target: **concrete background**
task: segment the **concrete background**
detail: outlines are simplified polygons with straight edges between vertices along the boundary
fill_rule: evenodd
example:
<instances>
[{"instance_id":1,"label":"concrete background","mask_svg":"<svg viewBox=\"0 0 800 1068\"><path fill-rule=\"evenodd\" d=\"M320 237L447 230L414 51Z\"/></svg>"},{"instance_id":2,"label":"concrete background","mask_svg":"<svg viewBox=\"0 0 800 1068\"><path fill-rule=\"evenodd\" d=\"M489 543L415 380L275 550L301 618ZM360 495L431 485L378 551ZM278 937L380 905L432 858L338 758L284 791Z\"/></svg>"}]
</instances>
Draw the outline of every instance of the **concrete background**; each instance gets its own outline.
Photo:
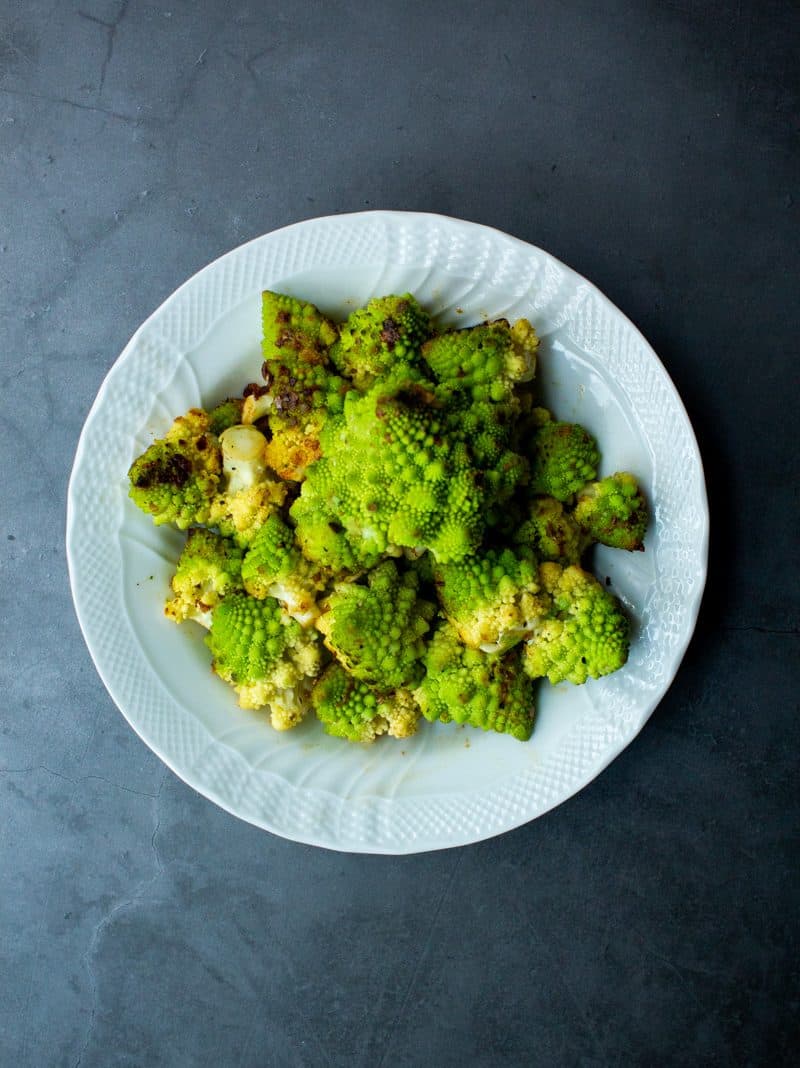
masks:
<instances>
[{"instance_id":1,"label":"concrete background","mask_svg":"<svg viewBox=\"0 0 800 1068\"><path fill-rule=\"evenodd\" d=\"M797 861L798 798L797 355L799 9L795 3L554 2L406 3L93 0L0 2L0 852L0 1064L12 1066L501 1065L774 1065L790 1063L798 1020ZM493 225L544 247L596 282L646 334L675 380L696 427L708 472L713 534L710 581L696 636L673 687L638 740L589 788L542 819L477 847L403 859L338 855L276 839L228 816L175 780L124 723L94 671L72 611L63 548L66 485L79 432L103 377L138 324L180 283L214 257L251 237L304 217L370 207L433 210Z\"/></svg>"}]
</instances>

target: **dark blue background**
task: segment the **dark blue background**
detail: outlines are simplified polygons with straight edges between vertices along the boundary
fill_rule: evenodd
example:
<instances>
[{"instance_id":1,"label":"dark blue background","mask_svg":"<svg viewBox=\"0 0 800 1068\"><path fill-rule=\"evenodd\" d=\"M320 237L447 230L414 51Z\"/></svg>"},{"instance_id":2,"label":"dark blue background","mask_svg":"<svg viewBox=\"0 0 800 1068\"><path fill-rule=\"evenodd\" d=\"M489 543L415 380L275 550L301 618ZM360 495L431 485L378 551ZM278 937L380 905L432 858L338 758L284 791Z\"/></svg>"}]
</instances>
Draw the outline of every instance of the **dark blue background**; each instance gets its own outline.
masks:
<instances>
[{"instance_id":1,"label":"dark blue background","mask_svg":"<svg viewBox=\"0 0 800 1068\"><path fill-rule=\"evenodd\" d=\"M798 630L797 527L798 11L796 3L593 2L267 3L3 0L0 4L0 650L0 1063L17 1066L496 1065L772 1065L789 1063L798 1018L797 872ZM713 531L710 581L695 640L673 687L639 738L593 785L549 815L511 834L468 849L401 859L337 855L279 840L231 818L175 780L123 722L95 674L72 611L62 546L66 484L80 427L104 375L136 327L176 286L214 257L253 236L308 216L379 207L430 210L490 224L544 247L596 282L643 330L672 374L694 421L707 467Z\"/></svg>"}]
</instances>

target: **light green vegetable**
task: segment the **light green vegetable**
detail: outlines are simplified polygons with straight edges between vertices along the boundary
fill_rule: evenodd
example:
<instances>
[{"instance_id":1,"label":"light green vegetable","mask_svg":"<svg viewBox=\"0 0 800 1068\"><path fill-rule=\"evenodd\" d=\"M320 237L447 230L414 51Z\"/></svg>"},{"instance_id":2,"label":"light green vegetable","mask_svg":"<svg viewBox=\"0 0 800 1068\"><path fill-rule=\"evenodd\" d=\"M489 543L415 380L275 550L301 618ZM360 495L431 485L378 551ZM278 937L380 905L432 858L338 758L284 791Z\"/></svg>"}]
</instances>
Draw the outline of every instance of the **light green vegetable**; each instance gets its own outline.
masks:
<instances>
[{"instance_id":1,"label":"light green vegetable","mask_svg":"<svg viewBox=\"0 0 800 1068\"><path fill-rule=\"evenodd\" d=\"M530 321L497 319L459 330L438 331L428 311L410 294L377 296L338 324L299 296L263 291L261 363L239 397L228 397L209 409L191 408L129 468L130 498L157 523L189 530L164 611L174 621L195 620L210 629L206 639L216 674L234 688L243 709L270 709L270 723L280 731L297 725L312 707L327 734L354 742L413 735L422 719L468 725L526 740L533 730L536 680L581 684L620 669L628 656L631 629L620 602L580 565L591 543L640 550L649 520L647 502L633 475L622 471L598 480L599 445L582 426L560 421L540 404L536 376L540 342Z\"/></svg>"},{"instance_id":2,"label":"light green vegetable","mask_svg":"<svg viewBox=\"0 0 800 1068\"><path fill-rule=\"evenodd\" d=\"M533 678L547 677L552 684L566 681L579 686L591 678L599 678L620 669L627 660L629 645L629 623L618 600L589 573L574 565L564 568L555 563L544 563L540 569L540 578L543 588L552 599L553 606L549 615L537 628L525 647L525 670Z\"/></svg>"},{"instance_id":3,"label":"light green vegetable","mask_svg":"<svg viewBox=\"0 0 800 1068\"><path fill-rule=\"evenodd\" d=\"M443 623L435 632L427 649L425 678L414 694L426 719L445 723L453 722L511 735L520 740L527 740L532 732L535 714L533 685L523 669L519 650L515 649L505 655L487 653L464 646L450 623Z\"/></svg>"},{"instance_id":4,"label":"light green vegetable","mask_svg":"<svg viewBox=\"0 0 800 1068\"><path fill-rule=\"evenodd\" d=\"M619 472L611 476L587 485L579 492L575 509L575 518L593 540L608 546L631 551L643 549L643 541L649 519L647 504L634 476L625 472Z\"/></svg>"}]
</instances>

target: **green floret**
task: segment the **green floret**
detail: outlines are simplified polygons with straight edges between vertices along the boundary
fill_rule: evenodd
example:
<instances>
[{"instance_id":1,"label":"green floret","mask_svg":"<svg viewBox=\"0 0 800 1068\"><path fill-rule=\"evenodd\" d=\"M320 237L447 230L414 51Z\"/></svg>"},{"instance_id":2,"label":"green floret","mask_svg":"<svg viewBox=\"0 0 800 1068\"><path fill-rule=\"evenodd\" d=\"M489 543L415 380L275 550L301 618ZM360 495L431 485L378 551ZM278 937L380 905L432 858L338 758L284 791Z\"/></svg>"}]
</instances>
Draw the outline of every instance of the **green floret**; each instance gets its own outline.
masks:
<instances>
[{"instance_id":1,"label":"green floret","mask_svg":"<svg viewBox=\"0 0 800 1068\"><path fill-rule=\"evenodd\" d=\"M465 329L441 334L426 342L422 349L422 354L437 381L469 393L474 400L499 402L507 399L517 384L531 380L535 374L539 340L528 319L520 319L512 327L505 318Z\"/></svg>"},{"instance_id":2,"label":"green floret","mask_svg":"<svg viewBox=\"0 0 800 1068\"><path fill-rule=\"evenodd\" d=\"M510 735L520 740L527 740L532 732L535 713L533 685L522 669L520 652L516 649L505 655L489 654L461 645L456 630L448 623L443 623L436 631L429 645L425 662L426 674L422 683L414 692L423 714L429 721L454 722Z\"/></svg>"},{"instance_id":3,"label":"green floret","mask_svg":"<svg viewBox=\"0 0 800 1068\"><path fill-rule=\"evenodd\" d=\"M270 598L260 600L243 593L231 593L213 609L210 632L205 638L213 657L213 670L236 690L241 708L259 709L269 706L272 726L279 730L290 729L301 721L309 707L311 687L321 668L320 648L316 631L303 629L295 620L286 617L278 601Z\"/></svg>"},{"instance_id":4,"label":"green floret","mask_svg":"<svg viewBox=\"0 0 800 1068\"><path fill-rule=\"evenodd\" d=\"M491 549L457 563L438 565L435 569L436 588L444 613L458 633L460 640L470 647L493 653L505 651L529 635L550 610L550 599L541 591L536 561L508 550Z\"/></svg>"},{"instance_id":5,"label":"green floret","mask_svg":"<svg viewBox=\"0 0 800 1068\"><path fill-rule=\"evenodd\" d=\"M455 439L463 442L468 448L480 473L488 508L503 503L512 496L515 490L528 476L529 464L526 458L510 447L514 428L516 401L513 397L504 402L475 401L465 392L456 391L447 396L445 423L447 430Z\"/></svg>"},{"instance_id":6,"label":"green floret","mask_svg":"<svg viewBox=\"0 0 800 1068\"><path fill-rule=\"evenodd\" d=\"M241 547L247 547L266 520L281 508L286 498L288 487L271 472L265 461L266 437L254 426L236 425L225 430L219 440L222 452L223 480L219 491L212 501L207 518L209 524L218 528L225 537L232 537Z\"/></svg>"},{"instance_id":7,"label":"green floret","mask_svg":"<svg viewBox=\"0 0 800 1068\"><path fill-rule=\"evenodd\" d=\"M530 492L537 495L550 496L564 502L595 477L600 457L595 440L585 429L577 424L556 421L544 423L532 436L530 447L531 464L530 481Z\"/></svg>"},{"instance_id":8,"label":"green floret","mask_svg":"<svg viewBox=\"0 0 800 1068\"><path fill-rule=\"evenodd\" d=\"M329 571L338 578L353 577L375 566L381 559L382 553L375 543L361 539L358 535L352 536L346 531L332 506L330 498L324 491L326 460L315 463L316 477L310 482L305 482L300 496L291 506L290 515L295 525L295 539L306 560Z\"/></svg>"},{"instance_id":9,"label":"green floret","mask_svg":"<svg viewBox=\"0 0 800 1068\"><path fill-rule=\"evenodd\" d=\"M326 733L353 742L371 743L380 735L387 734L396 738L405 738L415 734L420 716L420 709L409 690L400 690L388 695L380 695L350 674L337 663L333 663L325 671L312 689L311 700L317 716L324 726Z\"/></svg>"},{"instance_id":10,"label":"green floret","mask_svg":"<svg viewBox=\"0 0 800 1068\"><path fill-rule=\"evenodd\" d=\"M245 398L242 421L248 424L267 418L271 437L268 462L282 477L299 481L304 477L306 466L320 455L319 436L327 416L342 411L343 399L350 386L336 371L329 359L329 348L337 336L337 327L311 304L266 290L262 295L263 356L262 373L264 385L250 384Z\"/></svg>"},{"instance_id":11,"label":"green floret","mask_svg":"<svg viewBox=\"0 0 800 1068\"><path fill-rule=\"evenodd\" d=\"M156 525L171 523L183 530L194 524L202 524L208 521L212 502L220 482L222 471L222 460L218 440L211 431L209 416L204 410L195 408L176 419L164 437L153 442L146 451L133 462L128 473L130 483L129 496L141 510L150 514Z\"/></svg>"},{"instance_id":12,"label":"green floret","mask_svg":"<svg viewBox=\"0 0 800 1068\"><path fill-rule=\"evenodd\" d=\"M230 427L242 423L243 398L228 398L210 411L209 415L211 431L218 436Z\"/></svg>"},{"instance_id":13,"label":"green floret","mask_svg":"<svg viewBox=\"0 0 800 1068\"><path fill-rule=\"evenodd\" d=\"M209 628L211 620L210 612L224 596L241 588L242 550L231 541L205 528L194 528L189 530L186 542L176 565L176 571L171 582L173 595L165 604L165 614L177 623L194 620Z\"/></svg>"},{"instance_id":14,"label":"green floret","mask_svg":"<svg viewBox=\"0 0 800 1068\"><path fill-rule=\"evenodd\" d=\"M516 544L529 548L539 560L556 562L566 565L579 562L591 539L561 502L551 497L537 497L530 502L527 516L514 533L513 540Z\"/></svg>"},{"instance_id":15,"label":"green floret","mask_svg":"<svg viewBox=\"0 0 800 1068\"><path fill-rule=\"evenodd\" d=\"M310 464L321 457L322 453L320 439L322 429L327 417L327 411L315 410L296 423L275 415L269 416L269 425L271 436L265 451L265 457L268 464L281 478L299 482L303 480Z\"/></svg>"},{"instance_id":16,"label":"green floret","mask_svg":"<svg viewBox=\"0 0 800 1068\"><path fill-rule=\"evenodd\" d=\"M552 684L568 681L580 686L590 677L595 679L618 670L627 660L629 644L629 623L618 600L604 588L591 574L574 565L564 568L555 563L544 563L540 569L540 579L543 587L553 600L553 608L549 618L540 625L525 647L524 668L532 678L547 677Z\"/></svg>"},{"instance_id":17,"label":"green floret","mask_svg":"<svg viewBox=\"0 0 800 1068\"><path fill-rule=\"evenodd\" d=\"M268 360L283 355L284 350L300 354L309 353L323 355L338 336L337 326L312 304L287 295L265 290L262 294L262 350L264 358Z\"/></svg>"},{"instance_id":18,"label":"green floret","mask_svg":"<svg viewBox=\"0 0 800 1068\"><path fill-rule=\"evenodd\" d=\"M316 599L325 586L327 575L319 565L312 564L303 557L295 541L294 532L278 514L273 514L265 522L255 536L245 556L241 569L242 581L247 592L258 598L273 597L281 602L288 613L304 626L312 622L319 613Z\"/></svg>"},{"instance_id":19,"label":"green floret","mask_svg":"<svg viewBox=\"0 0 800 1068\"><path fill-rule=\"evenodd\" d=\"M352 675L384 692L415 684L420 681L425 648L424 637L436 612L434 605L418 596L419 579L413 571L400 572L393 560L385 560L368 573L366 585L359 583L340 584L328 598L324 611L317 621L317 627L325 637L325 644Z\"/></svg>"},{"instance_id":20,"label":"green floret","mask_svg":"<svg viewBox=\"0 0 800 1068\"><path fill-rule=\"evenodd\" d=\"M487 504L490 508L507 500L528 474L528 462L514 447L514 430L523 409L522 399L515 392L516 387L531 380L535 374L538 339L530 323L523 318L512 326L504 319L434 337L423 346L423 355L438 383L437 395L445 407L447 430L467 443L482 476Z\"/></svg>"},{"instance_id":21,"label":"green floret","mask_svg":"<svg viewBox=\"0 0 800 1068\"><path fill-rule=\"evenodd\" d=\"M402 296L387 296L371 299L364 308L354 311L340 329L339 339L331 350L331 358L341 373L350 377L359 389L366 389L378 378L396 370L399 365L413 366L418 364L420 348L432 332L430 317L409 293Z\"/></svg>"},{"instance_id":22,"label":"green floret","mask_svg":"<svg viewBox=\"0 0 800 1068\"><path fill-rule=\"evenodd\" d=\"M324 457L309 467L300 495L291 512L305 556L327 565L328 559L316 556L320 537L326 547L331 540L318 523L335 523L335 551L340 551L340 539L378 556L398 553L405 547L417 552L428 548L439 561L461 559L478 547L484 528L484 497L477 470L466 444L446 432L434 395L425 385L385 380L367 394L349 393L346 399L344 417L326 423L321 440ZM309 520L315 524L312 534L306 529Z\"/></svg>"},{"instance_id":23,"label":"green floret","mask_svg":"<svg viewBox=\"0 0 800 1068\"><path fill-rule=\"evenodd\" d=\"M631 551L644 549L643 540L647 529L649 518L647 503L633 475L626 472L618 472L611 476L585 486L578 495L575 511L575 519L595 541L608 546Z\"/></svg>"}]
</instances>

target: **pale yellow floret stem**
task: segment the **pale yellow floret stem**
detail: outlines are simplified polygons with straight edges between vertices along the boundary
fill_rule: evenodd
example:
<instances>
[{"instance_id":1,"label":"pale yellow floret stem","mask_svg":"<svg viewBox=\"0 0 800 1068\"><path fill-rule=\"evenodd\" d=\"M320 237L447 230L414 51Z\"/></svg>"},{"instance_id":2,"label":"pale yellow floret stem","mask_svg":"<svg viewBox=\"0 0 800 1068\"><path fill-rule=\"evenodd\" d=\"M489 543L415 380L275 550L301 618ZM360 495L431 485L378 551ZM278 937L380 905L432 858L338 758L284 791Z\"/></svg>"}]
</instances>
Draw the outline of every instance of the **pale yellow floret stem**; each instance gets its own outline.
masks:
<instances>
[{"instance_id":1,"label":"pale yellow floret stem","mask_svg":"<svg viewBox=\"0 0 800 1068\"><path fill-rule=\"evenodd\" d=\"M264 452L267 442L265 436L253 426L237 425L226 429L220 437L223 461L223 470L227 483L227 492L236 493L249 488L263 480L268 469L264 459Z\"/></svg>"},{"instance_id":2,"label":"pale yellow floret stem","mask_svg":"<svg viewBox=\"0 0 800 1068\"><path fill-rule=\"evenodd\" d=\"M259 396L251 394L245 398L242 411L242 424L251 424L270 413L274 404L274 399L272 395L268 393L264 393Z\"/></svg>"}]
</instances>

